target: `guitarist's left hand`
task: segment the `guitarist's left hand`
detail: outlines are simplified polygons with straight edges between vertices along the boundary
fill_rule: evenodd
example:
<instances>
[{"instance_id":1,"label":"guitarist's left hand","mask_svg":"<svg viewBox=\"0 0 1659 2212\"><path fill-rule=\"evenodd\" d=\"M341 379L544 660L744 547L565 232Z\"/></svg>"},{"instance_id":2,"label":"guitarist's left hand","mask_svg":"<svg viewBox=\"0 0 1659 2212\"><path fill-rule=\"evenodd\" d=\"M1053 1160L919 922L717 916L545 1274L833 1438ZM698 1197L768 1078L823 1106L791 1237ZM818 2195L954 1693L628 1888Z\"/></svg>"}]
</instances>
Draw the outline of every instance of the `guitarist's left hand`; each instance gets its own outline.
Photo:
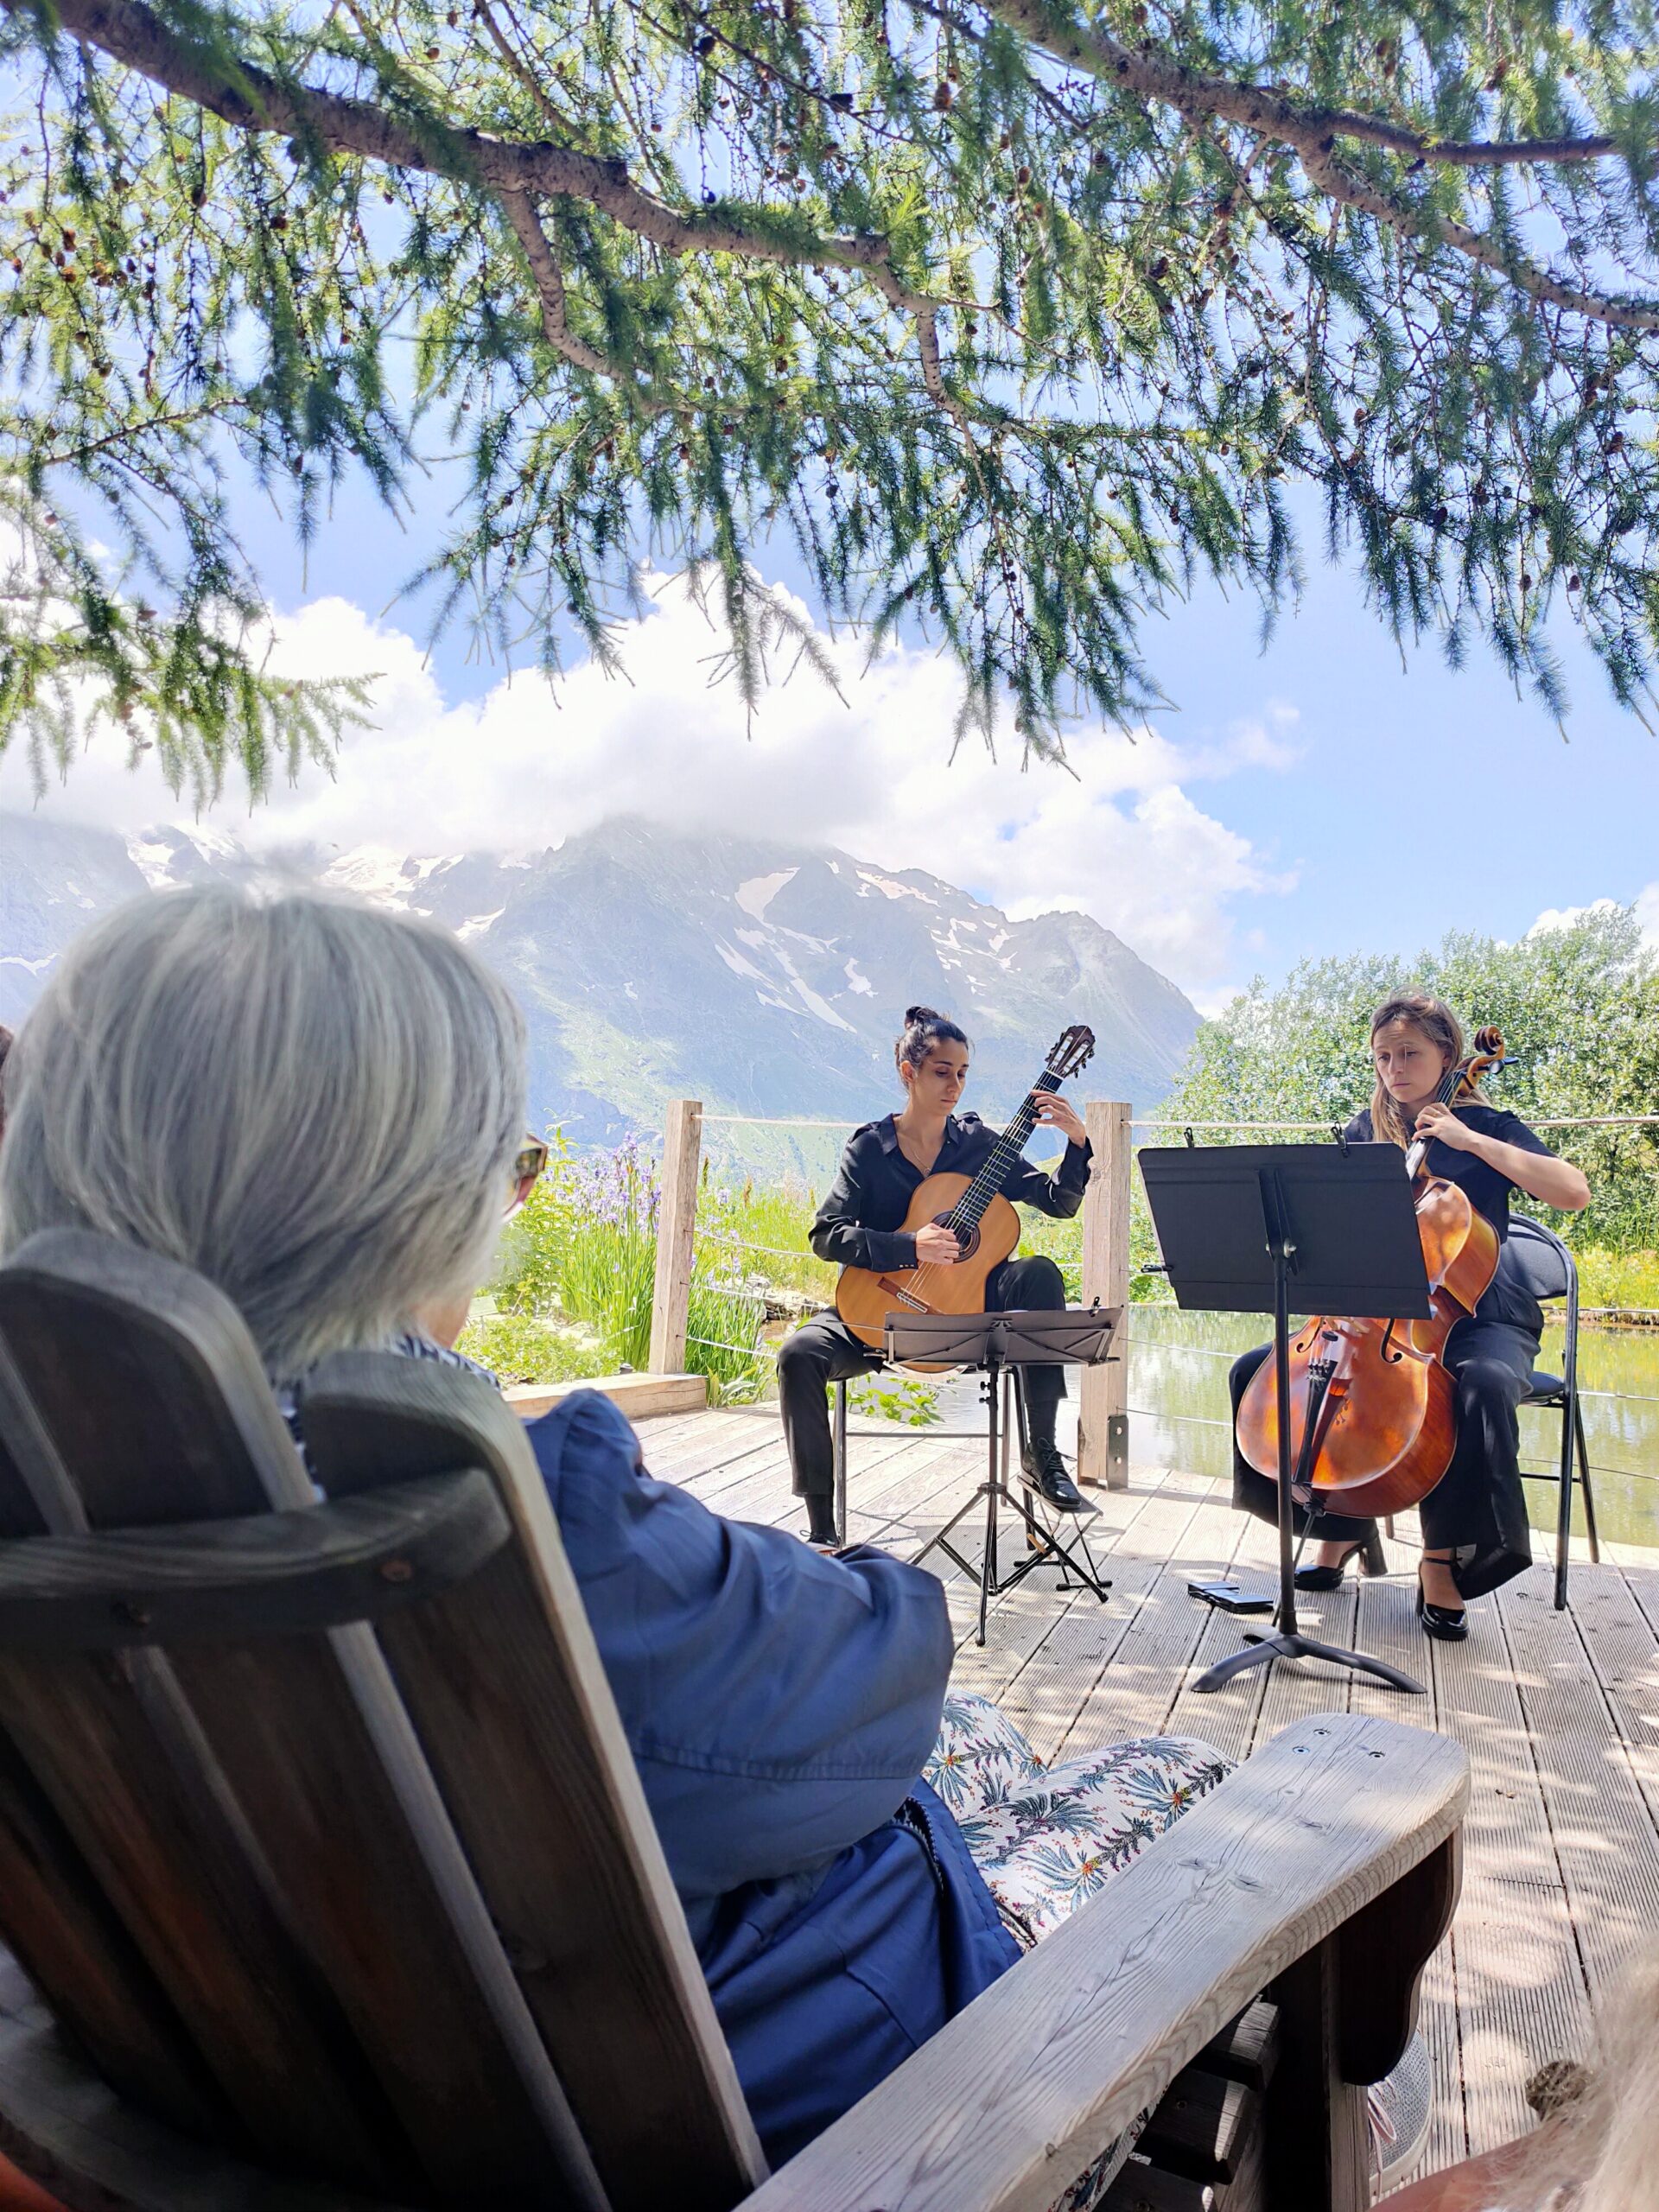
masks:
<instances>
[{"instance_id":1,"label":"guitarist's left hand","mask_svg":"<svg viewBox=\"0 0 1659 2212\"><path fill-rule=\"evenodd\" d=\"M1086 1129L1082 1118L1070 1102L1056 1093L1046 1092L1039 1097L1036 1107L1036 1119L1039 1124L1055 1128L1064 1135L1069 1142L1081 1147L1088 1142Z\"/></svg>"}]
</instances>

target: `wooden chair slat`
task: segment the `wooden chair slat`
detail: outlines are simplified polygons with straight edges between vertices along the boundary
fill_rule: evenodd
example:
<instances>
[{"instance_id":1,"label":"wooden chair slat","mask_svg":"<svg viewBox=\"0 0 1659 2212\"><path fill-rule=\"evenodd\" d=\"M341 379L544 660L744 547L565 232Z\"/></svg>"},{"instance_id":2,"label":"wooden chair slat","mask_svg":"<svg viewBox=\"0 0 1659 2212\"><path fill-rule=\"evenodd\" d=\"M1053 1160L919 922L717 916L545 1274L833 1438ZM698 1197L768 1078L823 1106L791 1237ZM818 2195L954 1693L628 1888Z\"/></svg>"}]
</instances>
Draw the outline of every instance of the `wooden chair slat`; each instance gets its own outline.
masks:
<instances>
[{"instance_id":1,"label":"wooden chair slat","mask_svg":"<svg viewBox=\"0 0 1659 2212\"><path fill-rule=\"evenodd\" d=\"M289 1940L222 1781L196 1758L176 1683L158 1654L137 1650L117 1660L0 1658L0 1715L34 1787L73 1846L73 1857L42 1870L63 1918L73 1926L82 1871L109 1907L165 2001L156 2015L155 2063L162 2063L175 2023L235 2119L236 2135L261 2156L332 2171L367 2188L385 2184L395 2170L386 2145L364 2115L366 2073L352 2063L338 2008ZM0 1455L0 1539L84 1529L86 1513L35 1389L49 1385L53 1398L98 1397L97 1389L54 1346L31 1277L12 1268L0 1270L0 1411L8 1447ZM119 2068L119 2053L135 2022L124 2007L111 2013L107 1993L77 1973L73 1951L30 1948L26 1934L20 1941L54 2005L118 2066L111 2079L141 2100L156 2085ZM190 2097L193 2068L181 2068L155 2108L165 2112Z\"/></svg>"},{"instance_id":2,"label":"wooden chair slat","mask_svg":"<svg viewBox=\"0 0 1659 2212\"><path fill-rule=\"evenodd\" d=\"M6 1990L0 2004L0 2152L46 2187L64 2212L401 2212L385 2196L365 2197L333 2184L309 2184L288 2179L173 2129L121 2097L83 2065L54 2028L45 2005Z\"/></svg>"},{"instance_id":3,"label":"wooden chair slat","mask_svg":"<svg viewBox=\"0 0 1659 2212\"><path fill-rule=\"evenodd\" d=\"M1104 2199L1101 2212L1220 2212L1217 2191L1211 2185L1131 2162L1119 2177Z\"/></svg>"},{"instance_id":4,"label":"wooden chair slat","mask_svg":"<svg viewBox=\"0 0 1659 2212\"><path fill-rule=\"evenodd\" d=\"M420 1603L435 1590L471 1574L511 1535L508 1521L487 1474L474 1468L334 1504L172 1527L16 1539L0 1548L0 1651L73 1653L295 1633L346 1624Z\"/></svg>"},{"instance_id":5,"label":"wooden chair slat","mask_svg":"<svg viewBox=\"0 0 1659 2212\"><path fill-rule=\"evenodd\" d=\"M204 1764L220 1781L244 1827L245 1849L278 1904L293 1959L329 1992L380 2092L355 2102L391 2108L418 2177L437 2195L469 2202L599 2208L601 2192L369 1630L350 1627L248 1644L178 1643L162 1655L127 1654L123 1665L164 1667L177 1687ZM72 1231L33 1238L0 1274L0 1320L29 1395L95 1529L246 1516L315 1500L239 1317L218 1292L189 1272ZM109 1452L111 1434L135 1437L131 1455ZM96 1421L84 1411L89 1395L103 1401ZM14 1663L0 1655L0 1685Z\"/></svg>"},{"instance_id":6,"label":"wooden chair slat","mask_svg":"<svg viewBox=\"0 0 1659 2212\"><path fill-rule=\"evenodd\" d=\"M101 1892L15 1745L0 1733L0 1934L39 1987L51 1992L60 2017L104 2074L176 2126L211 2139L230 2137L234 2126L230 2107L194 2051L176 2014Z\"/></svg>"},{"instance_id":7,"label":"wooden chair slat","mask_svg":"<svg viewBox=\"0 0 1659 2212\"><path fill-rule=\"evenodd\" d=\"M617 2211L656 2212L671 2160L677 2212L722 2212L764 2176L764 2162L694 1953L542 1482L518 1421L489 1385L474 1377L385 1355L355 1354L325 1361L308 1384L302 1408L311 1463L330 1496L345 1496L466 1463L493 1471L520 1541L427 1605L381 1620L376 1630Z\"/></svg>"},{"instance_id":8,"label":"wooden chair slat","mask_svg":"<svg viewBox=\"0 0 1659 2212\"><path fill-rule=\"evenodd\" d=\"M48 1800L11 1740L0 1732L0 1934L43 1988L51 1992L60 2017L106 2075L180 2126L222 2135L234 2126L229 2107L197 2058L174 2009L109 1905ZM25 1473L31 1460L46 1483L63 1482L0 1338L0 1535L22 1535L42 1523Z\"/></svg>"},{"instance_id":9,"label":"wooden chair slat","mask_svg":"<svg viewBox=\"0 0 1659 2212\"><path fill-rule=\"evenodd\" d=\"M1259 2091L1269 2086L1278 2054L1278 2019L1275 2007L1265 1999L1258 1999L1251 2005L1200 2053L1195 2065Z\"/></svg>"},{"instance_id":10,"label":"wooden chair slat","mask_svg":"<svg viewBox=\"0 0 1659 2212\"><path fill-rule=\"evenodd\" d=\"M1185 2069L1157 2105L1138 2146L1155 2165L1198 2180L1223 2182L1235 2178L1245 2146L1260 2121L1262 2102L1256 2091L1194 2066Z\"/></svg>"}]
</instances>

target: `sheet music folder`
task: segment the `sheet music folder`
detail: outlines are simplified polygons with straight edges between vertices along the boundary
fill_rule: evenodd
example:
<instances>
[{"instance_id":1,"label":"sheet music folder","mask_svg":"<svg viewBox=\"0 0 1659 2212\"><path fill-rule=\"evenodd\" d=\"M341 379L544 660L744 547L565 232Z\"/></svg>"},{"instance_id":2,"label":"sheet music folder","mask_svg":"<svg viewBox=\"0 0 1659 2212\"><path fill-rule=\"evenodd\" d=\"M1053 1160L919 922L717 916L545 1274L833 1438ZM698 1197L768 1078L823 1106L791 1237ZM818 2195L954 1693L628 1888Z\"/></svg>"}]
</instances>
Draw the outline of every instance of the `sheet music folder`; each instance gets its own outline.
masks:
<instances>
[{"instance_id":1,"label":"sheet music folder","mask_svg":"<svg viewBox=\"0 0 1659 2212\"><path fill-rule=\"evenodd\" d=\"M1421 1243L1403 1153L1395 1144L1144 1147L1138 1155L1167 1274L1179 1306L1198 1311L1273 1313L1276 1274L1264 1226L1265 1185L1281 1179L1290 1198L1287 1215L1294 1246L1288 1269L1291 1307L1298 1313L1409 1319L1430 1316Z\"/></svg>"},{"instance_id":2,"label":"sheet music folder","mask_svg":"<svg viewBox=\"0 0 1659 2212\"><path fill-rule=\"evenodd\" d=\"M885 1319L885 1351L890 1362L972 1367L984 1363L988 1354L1004 1366L1065 1363L1095 1364L1118 1356L1109 1349L1123 1309L1096 1305L1086 1308L1024 1309L954 1315L891 1313Z\"/></svg>"}]
</instances>

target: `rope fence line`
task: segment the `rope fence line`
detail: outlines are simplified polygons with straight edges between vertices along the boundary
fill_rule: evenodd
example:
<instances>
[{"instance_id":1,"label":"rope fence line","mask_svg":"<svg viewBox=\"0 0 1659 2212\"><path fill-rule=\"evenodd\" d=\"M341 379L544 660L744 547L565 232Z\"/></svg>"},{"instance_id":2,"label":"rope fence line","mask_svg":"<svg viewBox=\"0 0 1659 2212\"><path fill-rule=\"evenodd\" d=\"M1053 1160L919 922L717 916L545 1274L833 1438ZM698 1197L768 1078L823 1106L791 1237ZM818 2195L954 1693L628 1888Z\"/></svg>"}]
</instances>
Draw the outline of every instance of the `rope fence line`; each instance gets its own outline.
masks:
<instances>
[{"instance_id":1,"label":"rope fence line","mask_svg":"<svg viewBox=\"0 0 1659 2212\"><path fill-rule=\"evenodd\" d=\"M738 1357L760 1363L769 1348L762 1339L753 1345L745 1346L730 1344L722 1340L708 1338L688 1332L685 1342L730 1352Z\"/></svg>"},{"instance_id":2,"label":"rope fence line","mask_svg":"<svg viewBox=\"0 0 1659 2212\"><path fill-rule=\"evenodd\" d=\"M1131 1128L1152 1130L1163 1135L1183 1135L1189 1130L1211 1132L1240 1130L1281 1133L1327 1132L1344 1125L1334 1117L1317 1122L1131 1120ZM1569 1116L1537 1119L1529 1124L1533 1128L1659 1127L1659 1114L1606 1116Z\"/></svg>"},{"instance_id":3,"label":"rope fence line","mask_svg":"<svg viewBox=\"0 0 1659 2212\"><path fill-rule=\"evenodd\" d=\"M700 1227L696 1234L706 1242L723 1244L731 1248L787 1259L796 1262L809 1262L817 1265L830 1264L818 1261L810 1249L792 1249L772 1247Z\"/></svg>"},{"instance_id":4,"label":"rope fence line","mask_svg":"<svg viewBox=\"0 0 1659 2212\"><path fill-rule=\"evenodd\" d=\"M1169 1410L1160 1412L1148 1408L1131 1406L1127 1410L1139 1417L1154 1421L1231 1430L1231 1422L1219 1418ZM1591 1471L1619 1479L1659 1482L1659 1474L1650 1471L1611 1467L1601 1463L1590 1462ZM1548 1466L1535 1470L1522 1468L1523 1479L1560 1479L1554 1470Z\"/></svg>"},{"instance_id":5,"label":"rope fence line","mask_svg":"<svg viewBox=\"0 0 1659 2212\"><path fill-rule=\"evenodd\" d=\"M701 1118L704 1126L757 1126L836 1130L851 1129L861 1125L850 1118L842 1121L830 1121L757 1116L720 1115L704 1113Z\"/></svg>"},{"instance_id":6,"label":"rope fence line","mask_svg":"<svg viewBox=\"0 0 1659 2212\"><path fill-rule=\"evenodd\" d=\"M702 1135L722 1128L767 1128L844 1138L860 1118L702 1112L695 1101L671 1102L664 1123L662 1208L659 1215L658 1289L667 1319L653 1331L651 1365L666 1373L705 1350L738 1364L737 1379L763 1381L775 1362L776 1343L761 1333L763 1310L781 1311L786 1321L798 1306L827 1301L830 1273L805 1246L779 1246L740 1232L707 1180L714 1161L702 1151ZM1055 1253L1068 1298L1125 1301L1134 1277L1122 1272L1135 1193L1133 1157L1144 1141L1178 1145L1184 1136L1303 1136L1332 1141L1341 1128L1340 1118L1179 1121L1168 1113L1136 1119L1126 1102L1090 1101L1085 1111L1098 1165L1084 1202L1082 1253ZM1127 1476L1127 1440L1120 1414L1227 1432L1231 1425L1224 1416L1128 1403L1130 1361L1102 1371L1117 1378L1109 1400L1085 1401L1079 1443L1091 1463L1090 1478L1119 1487ZM1157 1312L1179 1313L1166 1297L1131 1305L1130 1349L1194 1351L1211 1361L1233 1359L1234 1351L1211 1344L1181 1344L1149 1325ZM1618 1131L1659 1128L1659 1114L1544 1116L1533 1125L1542 1130ZM700 1332L721 1325L719 1309L690 1313L694 1281L699 1293L729 1299L731 1338ZM1582 1388L1586 1403L1659 1403L1644 1393ZM1653 1478L1597 1464L1597 1471L1615 1479ZM713 1218L698 1222L699 1199L706 1189Z\"/></svg>"},{"instance_id":7,"label":"rope fence line","mask_svg":"<svg viewBox=\"0 0 1659 2212\"><path fill-rule=\"evenodd\" d=\"M1239 1120L1203 1121L1131 1119L1130 1128L1166 1133L1243 1130L1287 1133L1324 1132L1339 1125L1333 1116L1324 1120L1299 1122ZM839 1121L763 1116L747 1116L706 1113L701 1117L704 1126L748 1126L841 1130L861 1126L850 1117ZM1605 1116L1566 1116L1539 1119L1529 1125L1535 1128L1612 1128L1659 1126L1659 1114Z\"/></svg>"}]
</instances>

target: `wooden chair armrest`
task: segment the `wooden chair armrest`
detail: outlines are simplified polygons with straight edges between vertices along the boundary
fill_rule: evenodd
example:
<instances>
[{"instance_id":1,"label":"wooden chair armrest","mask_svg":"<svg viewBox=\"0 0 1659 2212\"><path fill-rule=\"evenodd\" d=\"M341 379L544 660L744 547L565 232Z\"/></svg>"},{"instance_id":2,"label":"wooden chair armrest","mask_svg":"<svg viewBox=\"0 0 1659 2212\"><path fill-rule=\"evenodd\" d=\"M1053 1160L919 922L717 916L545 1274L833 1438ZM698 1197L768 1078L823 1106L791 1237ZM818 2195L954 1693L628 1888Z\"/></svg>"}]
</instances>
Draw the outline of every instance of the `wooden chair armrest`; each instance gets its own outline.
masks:
<instances>
[{"instance_id":1,"label":"wooden chair armrest","mask_svg":"<svg viewBox=\"0 0 1659 2212\"><path fill-rule=\"evenodd\" d=\"M1397 1723L1360 1715L1325 1714L1287 1728L1139 1857L1097 1899L1052 1936L843 2118L745 2201L744 2212L1041 2212L1161 2093L1178 2071L1259 1993L1440 1852L1447 1866L1469 1794L1467 1757L1454 1741ZM1405 2043L1417 1973L1443 1929L1455 1891L1454 1870L1427 1904L1414 1897L1398 1930L1372 1927L1358 2033L1347 2044L1386 2064ZM1401 2017L1381 2028L1374 2014L1392 2010Z\"/></svg>"}]
</instances>

